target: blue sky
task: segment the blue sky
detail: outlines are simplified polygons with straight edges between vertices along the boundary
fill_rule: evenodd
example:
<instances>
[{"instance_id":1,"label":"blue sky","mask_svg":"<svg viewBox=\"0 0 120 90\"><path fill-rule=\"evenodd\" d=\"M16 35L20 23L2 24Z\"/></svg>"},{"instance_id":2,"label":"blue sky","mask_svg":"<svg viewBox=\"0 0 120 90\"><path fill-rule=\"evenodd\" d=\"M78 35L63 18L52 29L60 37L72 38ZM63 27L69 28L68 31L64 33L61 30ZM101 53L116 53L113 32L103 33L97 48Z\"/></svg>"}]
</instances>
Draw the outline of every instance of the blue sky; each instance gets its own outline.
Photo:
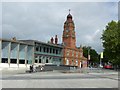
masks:
<instances>
[{"instance_id":1,"label":"blue sky","mask_svg":"<svg viewBox=\"0 0 120 90\"><path fill-rule=\"evenodd\" d=\"M92 48L96 49L96 51L100 53L103 49L102 44L100 38L103 31L103 30L107 24L109 22L112 20L117 20L118 18L118 3L116 2L73 2L75 3L67 2L41 2L6 2L2 3L2 38L6 38L9 39L15 36L18 39L32 39L41 41L46 42L50 40L50 38L56 36L54 35L58 35L59 41L59 43L62 43L62 38L63 26L66 19L66 17L68 14L68 9L71 9L71 14L72 14L75 25L76 37L77 38L76 45L79 46L81 45L92 46Z\"/></svg>"}]
</instances>

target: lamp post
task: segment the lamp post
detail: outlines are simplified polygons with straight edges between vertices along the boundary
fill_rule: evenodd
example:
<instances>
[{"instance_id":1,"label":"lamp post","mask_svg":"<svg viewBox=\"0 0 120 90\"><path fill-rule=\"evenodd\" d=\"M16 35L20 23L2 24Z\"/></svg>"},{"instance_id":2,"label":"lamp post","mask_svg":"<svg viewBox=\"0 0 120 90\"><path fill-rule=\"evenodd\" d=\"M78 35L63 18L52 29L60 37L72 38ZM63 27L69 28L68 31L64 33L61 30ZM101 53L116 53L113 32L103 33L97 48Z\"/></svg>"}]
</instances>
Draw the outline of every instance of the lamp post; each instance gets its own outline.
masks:
<instances>
[{"instance_id":1,"label":"lamp post","mask_svg":"<svg viewBox=\"0 0 120 90\"><path fill-rule=\"evenodd\" d=\"M89 66L90 54L90 47L88 47L88 66Z\"/></svg>"}]
</instances>

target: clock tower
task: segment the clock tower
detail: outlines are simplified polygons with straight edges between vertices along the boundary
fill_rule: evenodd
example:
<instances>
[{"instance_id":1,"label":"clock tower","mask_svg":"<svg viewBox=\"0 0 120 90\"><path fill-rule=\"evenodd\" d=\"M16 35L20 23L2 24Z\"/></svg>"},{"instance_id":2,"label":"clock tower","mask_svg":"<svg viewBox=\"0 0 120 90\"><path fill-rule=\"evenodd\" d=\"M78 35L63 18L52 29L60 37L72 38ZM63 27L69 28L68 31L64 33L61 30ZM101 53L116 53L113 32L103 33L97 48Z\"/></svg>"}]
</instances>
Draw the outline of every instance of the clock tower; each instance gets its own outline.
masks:
<instances>
[{"instance_id":1,"label":"clock tower","mask_svg":"<svg viewBox=\"0 0 120 90\"><path fill-rule=\"evenodd\" d=\"M65 22L64 23L64 28L63 32L62 41L64 45L63 46L63 58L62 56L63 60L63 64L65 65L72 66L81 67L79 68L83 67L87 67L87 59L83 56L83 52L82 47L78 48L77 46L76 48L76 42L75 27L74 22L72 18L73 18L71 14L70 15L70 11L69 9L69 14L68 14Z\"/></svg>"},{"instance_id":2,"label":"clock tower","mask_svg":"<svg viewBox=\"0 0 120 90\"><path fill-rule=\"evenodd\" d=\"M68 13L67 18L64 24L64 28L63 33L62 40L65 46L72 48L75 48L76 46L76 42L75 29L74 31L75 27L74 23L72 19L72 15L70 13L70 9L69 11L69 15Z\"/></svg>"}]
</instances>

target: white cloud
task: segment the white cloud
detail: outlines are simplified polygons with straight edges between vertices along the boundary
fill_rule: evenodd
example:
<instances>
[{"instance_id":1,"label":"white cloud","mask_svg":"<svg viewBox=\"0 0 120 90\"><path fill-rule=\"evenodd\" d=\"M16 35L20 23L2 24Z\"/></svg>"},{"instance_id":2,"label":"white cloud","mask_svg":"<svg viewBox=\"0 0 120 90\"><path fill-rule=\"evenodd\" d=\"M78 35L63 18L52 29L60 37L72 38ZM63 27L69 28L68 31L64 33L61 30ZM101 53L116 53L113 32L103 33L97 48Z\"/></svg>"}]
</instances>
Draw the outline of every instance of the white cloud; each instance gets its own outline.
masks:
<instances>
[{"instance_id":1,"label":"white cloud","mask_svg":"<svg viewBox=\"0 0 120 90\"><path fill-rule=\"evenodd\" d=\"M54 0L2 0L2 2L118 2L120 0L73 0L75 1L71 0L56 0L58 1Z\"/></svg>"},{"instance_id":2,"label":"white cloud","mask_svg":"<svg viewBox=\"0 0 120 90\"><path fill-rule=\"evenodd\" d=\"M101 41L100 39L102 31L108 22L112 20L117 20L117 13L118 15L117 8L117 3L102 3L104 2L98 3L99 2L94 3L90 2L90 3L85 2L75 3L68 3L70 2L63 3L65 2L59 3L46 3L40 2L42 3L30 2L17 3L13 2L14 3L5 2L2 6L2 12L3 18L2 16L3 22L3 37L5 38L9 38L13 36L17 36L18 39L35 39L46 42L52 37L56 35L57 33L59 40L60 44L62 41L62 39L63 25L66 19L66 17L68 14L68 9L71 9L71 14L73 15L73 19L75 24L75 28L77 40L77 46L81 45L79 44L85 45L89 44L93 47L99 52L102 50Z\"/></svg>"}]
</instances>

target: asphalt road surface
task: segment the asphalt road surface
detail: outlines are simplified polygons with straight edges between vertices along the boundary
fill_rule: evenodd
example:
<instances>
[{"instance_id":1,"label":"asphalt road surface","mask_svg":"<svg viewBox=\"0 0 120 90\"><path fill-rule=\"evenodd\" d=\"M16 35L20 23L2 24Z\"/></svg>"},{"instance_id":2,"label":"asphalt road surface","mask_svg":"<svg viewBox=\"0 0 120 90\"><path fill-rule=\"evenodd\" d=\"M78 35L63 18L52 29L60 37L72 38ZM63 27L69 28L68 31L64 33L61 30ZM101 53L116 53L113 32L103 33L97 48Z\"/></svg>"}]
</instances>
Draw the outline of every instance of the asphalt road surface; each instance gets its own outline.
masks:
<instances>
[{"instance_id":1,"label":"asphalt road surface","mask_svg":"<svg viewBox=\"0 0 120 90\"><path fill-rule=\"evenodd\" d=\"M45 72L29 73L13 74L6 74L2 75L1 80L2 84L2 88L118 88L118 72L109 70L106 70L102 71L98 70L94 71L94 69L91 73L91 71L87 72L86 71L81 73L82 72L66 73L62 73L57 71L53 72Z\"/></svg>"}]
</instances>

